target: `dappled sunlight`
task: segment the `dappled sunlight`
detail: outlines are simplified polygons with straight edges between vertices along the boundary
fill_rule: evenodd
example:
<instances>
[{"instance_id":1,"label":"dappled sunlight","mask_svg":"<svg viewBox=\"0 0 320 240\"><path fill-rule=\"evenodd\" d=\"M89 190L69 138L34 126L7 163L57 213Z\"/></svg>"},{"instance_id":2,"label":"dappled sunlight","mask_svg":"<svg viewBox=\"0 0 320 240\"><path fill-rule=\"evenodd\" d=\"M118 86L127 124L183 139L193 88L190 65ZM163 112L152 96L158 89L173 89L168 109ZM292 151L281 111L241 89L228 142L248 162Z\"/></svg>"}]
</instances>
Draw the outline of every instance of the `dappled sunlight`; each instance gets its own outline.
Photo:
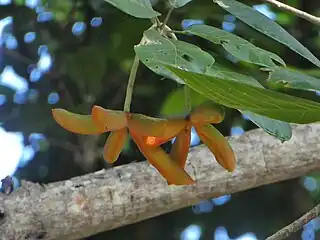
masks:
<instances>
[{"instance_id":1,"label":"dappled sunlight","mask_svg":"<svg viewBox=\"0 0 320 240\"><path fill-rule=\"evenodd\" d=\"M10 176L14 174L19 164L19 162L23 156L24 145L23 144L23 137L22 133L11 133L7 132L2 128L0 128L0 179L2 179L9 175L11 175Z\"/></svg>"},{"instance_id":2,"label":"dappled sunlight","mask_svg":"<svg viewBox=\"0 0 320 240\"><path fill-rule=\"evenodd\" d=\"M22 94L27 92L28 90L28 83L26 79L17 75L15 71L12 66L6 66L0 76L0 85L6 86L16 91L17 94Z\"/></svg>"}]
</instances>

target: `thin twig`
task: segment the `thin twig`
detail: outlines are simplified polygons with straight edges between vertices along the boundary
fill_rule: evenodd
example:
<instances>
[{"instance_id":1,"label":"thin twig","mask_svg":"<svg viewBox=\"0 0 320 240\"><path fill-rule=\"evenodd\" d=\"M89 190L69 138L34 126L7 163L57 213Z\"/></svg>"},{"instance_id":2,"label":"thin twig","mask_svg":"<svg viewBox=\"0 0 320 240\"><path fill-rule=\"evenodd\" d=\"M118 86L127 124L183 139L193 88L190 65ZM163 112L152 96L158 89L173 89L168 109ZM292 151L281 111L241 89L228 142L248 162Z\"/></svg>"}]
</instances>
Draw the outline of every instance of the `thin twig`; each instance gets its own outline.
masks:
<instances>
[{"instance_id":1,"label":"thin twig","mask_svg":"<svg viewBox=\"0 0 320 240\"><path fill-rule=\"evenodd\" d=\"M163 22L160 27L161 33L162 33L164 28L167 24L174 9L174 7L170 7L170 8Z\"/></svg>"},{"instance_id":2,"label":"thin twig","mask_svg":"<svg viewBox=\"0 0 320 240\"><path fill-rule=\"evenodd\" d=\"M187 112L190 112L192 107L191 103L190 88L186 85L184 85L184 89L185 103L186 108Z\"/></svg>"},{"instance_id":3,"label":"thin twig","mask_svg":"<svg viewBox=\"0 0 320 240\"><path fill-rule=\"evenodd\" d=\"M285 227L280 230L271 236L266 239L267 240L279 240L287 238L287 237L301 229L303 226L320 215L320 203L316 205L316 206L301 217Z\"/></svg>"},{"instance_id":4,"label":"thin twig","mask_svg":"<svg viewBox=\"0 0 320 240\"><path fill-rule=\"evenodd\" d=\"M130 107L132 99L133 89L137 72L137 71L139 64L139 59L137 55L136 54L132 65L128 82L126 92L126 94L124 106L124 111L126 112L130 112Z\"/></svg>"},{"instance_id":5,"label":"thin twig","mask_svg":"<svg viewBox=\"0 0 320 240\"><path fill-rule=\"evenodd\" d=\"M317 25L320 25L320 18L295 8L285 4L276 0L260 0L262 1L270 4L278 8L287 12L289 12L306 20Z\"/></svg>"}]
</instances>

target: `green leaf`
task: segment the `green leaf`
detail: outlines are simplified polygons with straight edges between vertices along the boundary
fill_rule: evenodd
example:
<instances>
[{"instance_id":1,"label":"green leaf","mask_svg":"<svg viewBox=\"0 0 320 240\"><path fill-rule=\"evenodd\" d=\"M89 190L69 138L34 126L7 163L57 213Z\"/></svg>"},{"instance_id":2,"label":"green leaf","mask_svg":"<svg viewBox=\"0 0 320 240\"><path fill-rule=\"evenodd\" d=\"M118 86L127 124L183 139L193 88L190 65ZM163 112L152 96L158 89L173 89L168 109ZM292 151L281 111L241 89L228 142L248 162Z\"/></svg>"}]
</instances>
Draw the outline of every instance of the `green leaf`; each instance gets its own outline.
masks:
<instances>
[{"instance_id":1,"label":"green leaf","mask_svg":"<svg viewBox=\"0 0 320 240\"><path fill-rule=\"evenodd\" d=\"M239 82L250 85L255 86L260 88L264 88L263 87L257 80L250 76L238 73L228 68L223 66L218 63L216 63L210 67L205 74L208 75L218 78L223 79L227 78L227 79Z\"/></svg>"},{"instance_id":2,"label":"green leaf","mask_svg":"<svg viewBox=\"0 0 320 240\"><path fill-rule=\"evenodd\" d=\"M252 122L269 134L275 137L283 142L288 140L291 139L292 135L292 129L289 123L273 119L253 113L254 112L245 111L241 111L242 113L243 114L247 116Z\"/></svg>"},{"instance_id":3,"label":"green leaf","mask_svg":"<svg viewBox=\"0 0 320 240\"><path fill-rule=\"evenodd\" d=\"M290 139L292 135L292 130L290 124L282 121L276 120L263 116L247 111L242 111L242 115L243 114L250 118L251 121L259 127L261 128L267 133L273 136L282 141L286 141ZM179 88L168 96L162 105L161 114L166 116L181 115L185 113L185 103L184 92L183 88ZM192 107L197 106L204 102L208 101L208 98L191 89L190 91Z\"/></svg>"},{"instance_id":4,"label":"green leaf","mask_svg":"<svg viewBox=\"0 0 320 240\"><path fill-rule=\"evenodd\" d=\"M214 58L209 54L202 50L198 47L188 43L181 41L162 37L157 31L153 30L148 30L144 32L146 43L135 46L135 51L140 60L151 70L158 74L163 76L174 80L180 83L184 82L182 81L164 67L161 63L174 66L179 66L186 70L194 72L204 73L214 62Z\"/></svg>"},{"instance_id":5,"label":"green leaf","mask_svg":"<svg viewBox=\"0 0 320 240\"><path fill-rule=\"evenodd\" d=\"M279 84L283 86L283 87L296 89L311 90L320 90L320 79L315 78L298 71L293 70L286 68L274 68L276 69L271 69L271 71L268 79L268 83L275 84Z\"/></svg>"},{"instance_id":6,"label":"green leaf","mask_svg":"<svg viewBox=\"0 0 320 240\"><path fill-rule=\"evenodd\" d=\"M224 79L226 78L231 80L240 82L261 88L264 88L258 81L250 76L244 75L236 72L228 68L223 66L218 63L216 63L207 70L206 74L214 77ZM181 115L185 113L185 104L184 91L182 87L176 91L172 92L166 99L162 107L161 114L166 115ZM190 96L192 108L204 102L209 100L209 99L195 91L190 88Z\"/></svg>"},{"instance_id":7,"label":"green leaf","mask_svg":"<svg viewBox=\"0 0 320 240\"><path fill-rule=\"evenodd\" d=\"M97 94L101 89L102 79L104 75L106 67L106 54L99 45L89 45L91 46L86 46L79 49L75 54L68 56L67 61L67 67L68 73L72 80L76 82L78 86L82 87L86 86L91 94Z\"/></svg>"},{"instance_id":8,"label":"green leaf","mask_svg":"<svg viewBox=\"0 0 320 240\"><path fill-rule=\"evenodd\" d=\"M187 111L187 110L185 106L184 88L180 88L175 91L174 91L170 94L169 95L164 102L161 108L161 114L165 116L175 116L184 115ZM199 105L204 102L208 101L208 99L204 96L191 89L190 88L190 93L191 107L194 107Z\"/></svg>"},{"instance_id":9,"label":"green leaf","mask_svg":"<svg viewBox=\"0 0 320 240\"><path fill-rule=\"evenodd\" d=\"M213 2L217 3L219 6L250 26L264 34L285 45L317 66L320 67L320 62L312 53L285 30L279 25L265 16L259 12L250 7L239 2L234 0L213 0Z\"/></svg>"},{"instance_id":10,"label":"green leaf","mask_svg":"<svg viewBox=\"0 0 320 240\"><path fill-rule=\"evenodd\" d=\"M168 0L170 5L174 7L174 8L178 8L182 7L188 3L192 1L193 0Z\"/></svg>"},{"instance_id":11,"label":"green leaf","mask_svg":"<svg viewBox=\"0 0 320 240\"><path fill-rule=\"evenodd\" d=\"M256 64L261 66L270 67L276 67L275 61L285 66L285 62L281 58L275 54L267 51L263 49L257 47L251 43L246 40L239 37L233 34L217 28L206 25L193 25L183 32L187 34L192 34L201 37L210 41L216 44L220 44L225 50L238 59L249 63Z\"/></svg>"},{"instance_id":12,"label":"green leaf","mask_svg":"<svg viewBox=\"0 0 320 240\"><path fill-rule=\"evenodd\" d=\"M320 121L320 103L315 102L265 89L260 88L228 79L221 79L202 74L189 72L170 66L166 66L168 70L175 74L187 84L191 88L208 98L218 103L231 108L250 111L270 118L288 122L305 124Z\"/></svg>"},{"instance_id":13,"label":"green leaf","mask_svg":"<svg viewBox=\"0 0 320 240\"><path fill-rule=\"evenodd\" d=\"M161 15L160 13L152 9L152 4L151 6L150 0L104 0L120 10L132 16L139 18L146 18L148 19L156 17Z\"/></svg>"}]
</instances>

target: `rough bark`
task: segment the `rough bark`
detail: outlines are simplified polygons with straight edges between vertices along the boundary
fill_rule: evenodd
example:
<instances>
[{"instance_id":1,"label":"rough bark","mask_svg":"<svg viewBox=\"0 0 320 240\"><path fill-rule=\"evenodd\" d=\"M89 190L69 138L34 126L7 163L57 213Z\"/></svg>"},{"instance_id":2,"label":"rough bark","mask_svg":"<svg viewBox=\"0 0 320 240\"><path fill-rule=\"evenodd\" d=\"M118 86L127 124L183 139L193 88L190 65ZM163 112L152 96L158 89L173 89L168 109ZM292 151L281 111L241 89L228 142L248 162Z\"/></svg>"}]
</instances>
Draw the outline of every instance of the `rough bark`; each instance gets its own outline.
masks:
<instances>
[{"instance_id":1,"label":"rough bark","mask_svg":"<svg viewBox=\"0 0 320 240\"><path fill-rule=\"evenodd\" d=\"M197 182L194 186L168 186L156 170L146 163L134 163L113 168L59 182L52 183L43 187L29 182L24 182L22 187L8 196L0 194L0 239L6 240L17 239L79 239L99 232L116 228L189 206L198 202L199 200L242 191L263 185L294 178L316 170L320 170L320 124L293 126L293 136L290 141L283 143L260 130L255 130L248 132L240 137L233 137L229 139L236 154L238 164L236 169L233 173L229 173L217 164L212 154L203 146L193 148L189 155L187 170Z\"/></svg>"}]
</instances>

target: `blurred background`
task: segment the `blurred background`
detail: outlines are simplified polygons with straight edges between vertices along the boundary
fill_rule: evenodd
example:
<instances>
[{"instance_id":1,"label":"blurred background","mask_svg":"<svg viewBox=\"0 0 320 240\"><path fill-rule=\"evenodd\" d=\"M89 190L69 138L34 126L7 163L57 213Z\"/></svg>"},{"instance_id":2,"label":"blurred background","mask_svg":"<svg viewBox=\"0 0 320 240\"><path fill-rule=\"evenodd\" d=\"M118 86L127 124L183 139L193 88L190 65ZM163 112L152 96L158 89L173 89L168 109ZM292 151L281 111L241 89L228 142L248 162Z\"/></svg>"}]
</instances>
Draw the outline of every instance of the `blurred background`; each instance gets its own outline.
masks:
<instances>
[{"instance_id":1,"label":"blurred background","mask_svg":"<svg viewBox=\"0 0 320 240\"><path fill-rule=\"evenodd\" d=\"M79 136L68 132L61 128L52 120L51 109L57 107L84 114L88 113L94 103L110 109L122 109L124 101L126 84L134 55L133 46L139 43L143 31L150 26L150 21L133 18L121 12L102 0L66 0L62 1L38 0L0 0L0 180L9 175L13 177L17 188L21 179L37 182L46 183L62 180L112 166L103 161L101 152L106 136ZM91 240L106 239L132 239L230 240L248 240L263 239L311 209L320 198L320 173L293 180L261 187L244 192L201 201L197 205L87 238ZM267 50L274 52L283 58L290 67L297 69L316 77L320 75L320 70L287 48L255 31L225 12L210 0L193 1L182 8L175 10L169 22L170 27L181 30L193 24L208 24L236 34ZM167 116L181 114L183 110L183 95L180 86L174 82L156 75L141 64L138 73L131 110L153 116ZM280 11L258 1L242 1L281 25L319 58L320 56L320 44L319 27L313 25L292 15ZM196 44L213 55L218 63L227 64L233 68L251 75L258 74L255 66L242 63L230 57L219 47L198 38L185 36L181 39ZM247 117L234 110L228 109L225 121L216 127L226 136L239 135L256 127ZM129 139L116 165L145 160L134 144ZM318 218L304 226L303 230L291 236L290 239L319 239L320 219ZM320 1L286 0L285 3L320 17ZM319 102L319 92L308 92L283 90ZM151 0L156 10L165 14L169 10L164 0ZM199 138L193 131L192 146L200 144ZM164 147L170 150L170 143Z\"/></svg>"}]
</instances>

